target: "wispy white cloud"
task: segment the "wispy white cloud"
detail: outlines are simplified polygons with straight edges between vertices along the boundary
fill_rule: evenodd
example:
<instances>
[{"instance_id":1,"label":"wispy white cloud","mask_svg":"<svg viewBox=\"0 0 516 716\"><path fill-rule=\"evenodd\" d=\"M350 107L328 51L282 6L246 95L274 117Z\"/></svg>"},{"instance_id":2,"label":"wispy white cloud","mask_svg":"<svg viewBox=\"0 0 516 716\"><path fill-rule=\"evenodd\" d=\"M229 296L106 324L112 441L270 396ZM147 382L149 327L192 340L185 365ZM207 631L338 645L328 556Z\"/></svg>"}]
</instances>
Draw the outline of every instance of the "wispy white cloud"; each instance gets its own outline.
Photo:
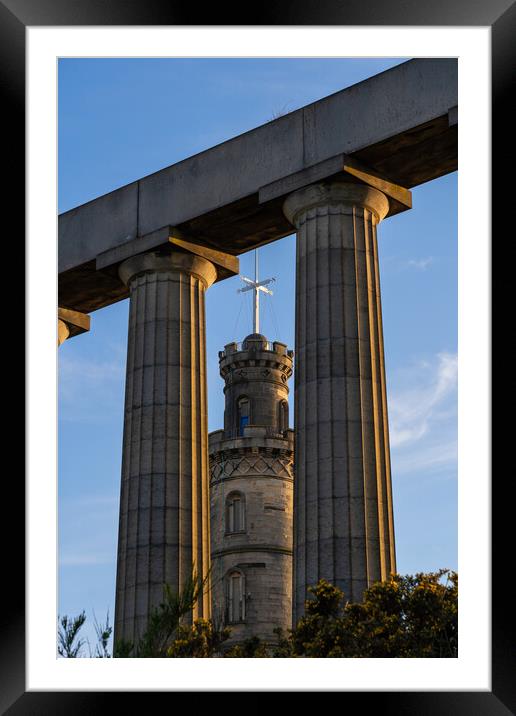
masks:
<instances>
[{"instance_id":1,"label":"wispy white cloud","mask_svg":"<svg viewBox=\"0 0 516 716\"><path fill-rule=\"evenodd\" d=\"M457 354L441 353L437 357L437 367L429 369L428 363L420 364L420 384L412 384L401 390L392 394L389 403L390 429L390 440L393 447L417 440L425 435L446 401L455 393L457 382ZM411 381L415 378L412 370Z\"/></svg>"},{"instance_id":2,"label":"wispy white cloud","mask_svg":"<svg viewBox=\"0 0 516 716\"><path fill-rule=\"evenodd\" d=\"M434 263L434 257L427 257L420 259L412 259L406 262L405 267L408 268L413 268L418 270L425 271L428 267Z\"/></svg>"},{"instance_id":3,"label":"wispy white cloud","mask_svg":"<svg viewBox=\"0 0 516 716\"><path fill-rule=\"evenodd\" d=\"M78 496L64 498L60 502L61 509L87 509L89 510L97 508L101 510L117 507L119 500L118 495L76 495Z\"/></svg>"},{"instance_id":4,"label":"wispy white cloud","mask_svg":"<svg viewBox=\"0 0 516 716\"><path fill-rule=\"evenodd\" d=\"M433 471L444 468L449 468L456 464L458 455L457 446L457 440L452 438L447 442L434 441L430 444L420 445L416 449L396 451L394 458L396 469L396 474L401 474Z\"/></svg>"},{"instance_id":5,"label":"wispy white cloud","mask_svg":"<svg viewBox=\"0 0 516 716\"><path fill-rule=\"evenodd\" d=\"M59 567L73 567L92 566L112 564L116 564L116 555L79 554L69 554L59 557Z\"/></svg>"},{"instance_id":6,"label":"wispy white cloud","mask_svg":"<svg viewBox=\"0 0 516 716\"><path fill-rule=\"evenodd\" d=\"M58 364L60 387L60 391L66 394L72 393L76 391L78 387L83 387L87 385L90 387L99 388L115 381L119 381L124 373L124 365L119 356L108 361L96 361L69 355L65 355L60 359Z\"/></svg>"},{"instance_id":7,"label":"wispy white cloud","mask_svg":"<svg viewBox=\"0 0 516 716\"><path fill-rule=\"evenodd\" d=\"M397 384L401 387L390 392L389 403L390 440L393 463L396 467L396 472L400 473L441 468L455 464L457 459L457 354L443 352L438 354L432 362L424 361L406 370L404 376L398 376Z\"/></svg>"},{"instance_id":8,"label":"wispy white cloud","mask_svg":"<svg viewBox=\"0 0 516 716\"><path fill-rule=\"evenodd\" d=\"M395 255L389 255L387 254L382 256L382 270L387 273L420 272L426 272L438 262L434 256L428 256L424 257L407 259L407 258Z\"/></svg>"}]
</instances>

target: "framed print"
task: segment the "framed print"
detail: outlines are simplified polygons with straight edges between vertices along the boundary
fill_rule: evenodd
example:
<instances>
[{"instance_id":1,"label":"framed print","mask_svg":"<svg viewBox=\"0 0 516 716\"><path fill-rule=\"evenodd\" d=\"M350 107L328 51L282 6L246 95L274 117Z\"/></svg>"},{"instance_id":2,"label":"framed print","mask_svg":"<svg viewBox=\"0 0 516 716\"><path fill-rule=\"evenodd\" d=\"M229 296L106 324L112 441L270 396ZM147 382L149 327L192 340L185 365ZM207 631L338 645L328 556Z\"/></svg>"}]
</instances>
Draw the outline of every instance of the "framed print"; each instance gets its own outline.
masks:
<instances>
[{"instance_id":1,"label":"framed print","mask_svg":"<svg viewBox=\"0 0 516 716\"><path fill-rule=\"evenodd\" d=\"M160 2L67 2L3 0L0 3L1 67L7 133L5 170L9 175L8 213L18 217L18 235L21 234L21 216L27 217L27 481L9 480L9 510L15 518L4 521L8 607L5 608L0 653L3 662L0 706L9 715L26 713L102 713L124 692L163 692L166 699L169 691L341 692L360 703L389 713L505 714L516 711L514 679L515 660L512 602L506 574L510 562L509 501L504 495L512 471L508 465L505 477L490 470L491 455L504 456L508 424L489 434L490 409L501 402L494 391L491 399L489 369L494 377L502 374L502 350L490 352L489 281L485 278L498 244L489 245L489 216L502 221L509 206L509 183L501 181L501 155L506 161L511 144L510 112L502 107L514 81L515 10L507 1L481 8L462 7L457 1L443 7L407 7L402 3L347 3L345 10L340 2L283 4L261 9L244 17L206 10L201 23L191 9ZM459 521L468 522L469 503L463 501L469 484L477 502L470 512L482 514L477 537L471 527L459 534L459 556L465 566L464 599L459 591L459 625L461 612L469 627L456 679L441 680L439 688L416 678L417 666L406 660L406 680L375 681L376 676L340 679L338 669L348 668L346 661L331 659L317 677L319 665L307 659L273 667L284 681L275 680L264 662L255 667L264 679L254 689L237 664L236 681L229 678L224 660L214 659L212 677L193 658L174 664L169 681L165 671L167 659L141 666L141 674L151 665L156 678L141 677L131 671L138 664L120 659L101 662L83 658L60 672L49 661L49 649L55 648L55 624L41 617L42 611L33 607L54 592L54 558L43 556L43 545L48 554L57 543L45 541L43 522L53 523L57 495L49 495L49 475L57 470L44 414L51 423L56 415L51 392L42 384L45 345L52 322L45 311L56 296L39 297L41 274L46 276L57 252L45 216L55 195L56 114L54 108L58 58L169 58L167 47L174 46L173 57L197 57L195 50L179 49L181 41L204 38L207 57L244 57L242 51L228 49L237 28L242 36L251 28L262 42L267 32L267 48L262 57L275 57L280 43L293 48L285 57L323 56L306 50L312 39L328 32L328 46L346 42L346 57L354 57L352 33L367 33L371 56L391 59L385 35L410 29L421 33L421 54L401 50L400 58L458 57L460 107L466 107L476 92L482 99L476 120L488 136L492 128L492 165L495 190L490 193L489 140L478 141L478 155L473 152L471 112L458 110L459 167L468 168L462 175L459 170L459 231L472 233L472 243L478 248L476 265L470 245L459 271L459 305L463 311L462 363L459 362L459 460L464 460L459 493ZM245 569L230 573L224 599L228 600L230 620L244 622L246 599L253 599ZM247 504L234 477L230 496L223 495L229 534L243 532L250 524L251 504ZM149 242L161 240L157 235L164 224L174 226L164 207L154 206L158 217L154 225L140 212L140 193L152 182L127 184L127 192L138 191L135 238L144 235ZM511 285L508 260L513 251L509 236L504 245L504 260L499 264L507 277L492 281L492 327L500 323L510 299L502 290ZM253 414L252 394L235 395L235 426L238 436L262 423ZM212 261L221 275L239 275L228 256L222 256L214 232L209 249L195 253L197 263ZM96 261L106 277L114 265L134 259L126 247L103 245ZM411 201L399 186L380 185L378 177L369 177L370 186L390 193L391 205L403 210ZM267 182L259 177L262 202L278 202L286 188L274 176ZM50 78L51 92L33 71L41 58L41 68L53 57L56 75ZM180 252L192 251L187 232L167 235ZM324 159L317 163L317 143L314 141L314 179L332 175ZM257 297L273 279L244 279ZM364 167L350 159L345 171L364 182ZM79 318L61 315L67 330L87 330ZM306 179L292 172L289 189L298 193L306 186ZM478 641L473 631L475 579L478 580ZM278 413L282 430L289 428L288 405L284 399ZM254 326L246 340L260 335L259 313L255 303ZM112 203L106 209L107 216L126 216ZM443 376L454 361L450 356L441 357ZM470 413L468 428L460 433L463 413ZM249 39L249 57L262 56ZM293 226L300 209L288 208ZM484 276L475 298L474 277ZM417 268L421 270L433 259L423 256ZM111 293L103 306L125 296ZM227 139L216 136L206 146L218 145ZM39 157L38 177L33 172L33 156ZM272 219L259 230L272 232ZM339 57L338 49L328 50L328 57ZM491 525L487 513L490 500L493 508ZM97 192L111 197L113 187ZM236 205L240 198L237 189L231 200ZM469 482L464 477L464 465L472 476ZM480 371L474 399L475 371ZM316 130L305 122L303 132ZM478 349L471 340L477 330ZM455 115L448 117L452 127L457 122ZM53 113L39 110L47 103ZM277 111L290 116L288 106ZM119 230L131 235L131 218L127 229ZM34 258L47 253L45 263ZM467 356L474 369L467 373ZM35 468L44 478L35 481ZM125 669L127 689L120 675ZM199 214L209 211L209 200ZM359 659L349 669L360 669ZM386 674L391 666L381 664ZM492 104L489 112L489 84Z\"/></svg>"}]
</instances>

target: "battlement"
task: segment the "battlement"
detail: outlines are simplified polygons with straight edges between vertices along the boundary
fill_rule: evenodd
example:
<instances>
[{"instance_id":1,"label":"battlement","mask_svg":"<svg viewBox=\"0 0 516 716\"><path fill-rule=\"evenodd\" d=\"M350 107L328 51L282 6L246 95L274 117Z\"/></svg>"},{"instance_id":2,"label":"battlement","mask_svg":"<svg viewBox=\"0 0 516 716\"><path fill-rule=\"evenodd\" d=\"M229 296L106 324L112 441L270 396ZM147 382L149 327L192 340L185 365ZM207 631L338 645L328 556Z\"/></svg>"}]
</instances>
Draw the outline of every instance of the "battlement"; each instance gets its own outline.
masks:
<instances>
[{"instance_id":1,"label":"battlement","mask_svg":"<svg viewBox=\"0 0 516 716\"><path fill-rule=\"evenodd\" d=\"M228 382L229 373L235 373L231 377L231 382L242 378L249 380L271 380L285 383L292 376L294 351L288 349L286 344L277 341L271 342L259 334L252 334L240 343L234 342L227 344L223 351L219 351L219 362L220 376Z\"/></svg>"},{"instance_id":2,"label":"battlement","mask_svg":"<svg viewBox=\"0 0 516 716\"><path fill-rule=\"evenodd\" d=\"M245 351L250 352L259 350L261 352L272 352L279 355L286 355L292 359L295 351L287 349L287 345L278 341L268 341L265 337L258 334L253 334L240 342L232 342L226 345L223 350L218 353L220 359L228 357L236 353Z\"/></svg>"}]
</instances>

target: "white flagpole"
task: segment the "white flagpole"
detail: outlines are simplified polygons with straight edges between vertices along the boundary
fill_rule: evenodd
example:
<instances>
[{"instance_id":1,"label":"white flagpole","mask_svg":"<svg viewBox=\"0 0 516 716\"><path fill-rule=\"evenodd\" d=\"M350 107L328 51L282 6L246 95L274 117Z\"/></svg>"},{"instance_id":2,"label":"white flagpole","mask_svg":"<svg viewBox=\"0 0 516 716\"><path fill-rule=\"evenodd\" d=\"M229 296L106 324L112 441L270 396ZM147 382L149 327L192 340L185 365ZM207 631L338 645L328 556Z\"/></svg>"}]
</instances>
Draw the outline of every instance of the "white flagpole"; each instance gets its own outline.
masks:
<instances>
[{"instance_id":1,"label":"white flagpole","mask_svg":"<svg viewBox=\"0 0 516 716\"><path fill-rule=\"evenodd\" d=\"M254 291L253 331L253 333L258 334L260 329L259 316L259 292L261 291L273 296L273 292L268 288L265 287L276 280L273 277L259 281L258 276L258 250L255 250L255 276L254 281L246 276L240 275L240 279L248 285L238 290L238 292Z\"/></svg>"},{"instance_id":2,"label":"white flagpole","mask_svg":"<svg viewBox=\"0 0 516 716\"><path fill-rule=\"evenodd\" d=\"M259 291L257 286L258 282L258 253L255 248L255 287L254 291L255 295L254 316L254 320L253 331L255 334L259 333Z\"/></svg>"}]
</instances>

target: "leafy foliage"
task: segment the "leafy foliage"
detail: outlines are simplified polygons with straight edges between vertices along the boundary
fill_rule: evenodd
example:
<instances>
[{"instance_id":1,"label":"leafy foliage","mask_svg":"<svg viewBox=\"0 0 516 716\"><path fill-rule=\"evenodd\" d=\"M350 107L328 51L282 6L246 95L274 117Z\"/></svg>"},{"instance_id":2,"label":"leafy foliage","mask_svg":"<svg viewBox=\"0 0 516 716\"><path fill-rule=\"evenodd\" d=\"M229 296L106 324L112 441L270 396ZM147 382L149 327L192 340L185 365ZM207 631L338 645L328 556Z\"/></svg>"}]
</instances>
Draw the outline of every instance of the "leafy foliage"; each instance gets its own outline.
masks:
<instances>
[{"instance_id":1,"label":"leafy foliage","mask_svg":"<svg viewBox=\"0 0 516 716\"><path fill-rule=\"evenodd\" d=\"M84 611L79 615L71 620L66 614L59 619L58 640L58 652L60 656L67 658L78 658L85 643L85 640L78 638L78 634L87 618Z\"/></svg>"},{"instance_id":2,"label":"leafy foliage","mask_svg":"<svg viewBox=\"0 0 516 716\"><path fill-rule=\"evenodd\" d=\"M115 647L114 655L119 658L204 657L219 655L221 644L230 636L230 629L216 626L211 621L203 619L195 620L193 624L181 623L190 615L195 604L207 585L209 574L201 581L193 571L180 592L176 593L169 585L164 584L163 601L151 611L146 630L136 643L122 640L118 641ZM83 656L82 651L85 641L78 638L78 634L86 620L85 612L71 621L66 615L60 621L58 654L69 658ZM109 658L108 642L112 632L108 614L105 623L99 624L94 615L95 630L98 642L93 655L90 648L90 657Z\"/></svg>"},{"instance_id":3,"label":"leafy foliage","mask_svg":"<svg viewBox=\"0 0 516 716\"><path fill-rule=\"evenodd\" d=\"M420 573L413 576L393 575L388 581L376 583L365 591L363 603L345 603L342 591L323 580L309 590L313 597L305 602L305 613L289 637L291 656L320 657L360 657L364 658L405 657L456 657L458 653L457 626L458 579L456 572L441 570L434 573ZM283 653L288 648L283 642Z\"/></svg>"},{"instance_id":4,"label":"leafy foliage","mask_svg":"<svg viewBox=\"0 0 516 716\"><path fill-rule=\"evenodd\" d=\"M59 619L58 636L58 652L61 657L68 658L78 658L83 656L83 648L87 642L90 657L101 658L110 658L111 654L109 653L108 644L112 631L112 627L109 623L109 611L107 614L105 624L100 624L97 620L94 613L94 625L97 638L97 642L93 654L88 639L79 638L79 633L86 621L86 615L84 611L79 615L72 619L65 615Z\"/></svg>"},{"instance_id":5,"label":"leafy foliage","mask_svg":"<svg viewBox=\"0 0 516 716\"><path fill-rule=\"evenodd\" d=\"M324 580L309 588L311 598L305 602L305 613L294 629L285 634L280 628L273 630L277 637L277 645L265 645L257 636L224 650L223 643L229 638L231 630L206 619L197 619L191 624L184 623L206 585L208 577L201 581L193 574L178 594L165 584L163 602L151 612L146 631L137 643L118 642L115 651L116 657L159 657L178 658L220 656L234 658L340 657L345 658L452 658L458 656L458 575L452 571L444 569L435 572L403 576L396 574L384 582L377 582L365 591L363 601L359 603L346 602L342 591ZM71 621L66 615L59 620L58 651L61 656L72 658L80 656L85 642L77 636L86 619L84 612ZM95 653L96 658L109 658L108 641L112 631L108 614L105 624L94 623L98 641Z\"/></svg>"},{"instance_id":6,"label":"leafy foliage","mask_svg":"<svg viewBox=\"0 0 516 716\"><path fill-rule=\"evenodd\" d=\"M95 658L110 658L110 654L108 648L108 644L113 628L109 623L109 611L108 611L105 624L100 624L97 620L94 613L94 625L97 638L97 644L95 648Z\"/></svg>"},{"instance_id":7,"label":"leafy foliage","mask_svg":"<svg viewBox=\"0 0 516 716\"><path fill-rule=\"evenodd\" d=\"M224 653L224 657L237 658L259 658L270 657L271 655L269 648L264 644L261 641L258 636L252 636L245 640L244 640L242 644L234 645Z\"/></svg>"},{"instance_id":8,"label":"leafy foliage","mask_svg":"<svg viewBox=\"0 0 516 716\"><path fill-rule=\"evenodd\" d=\"M230 629L226 627L224 628L216 627L211 620L197 619L192 625L184 626L179 626L174 640L167 651L167 657L210 657L219 654L223 642L229 638L230 634Z\"/></svg>"},{"instance_id":9,"label":"leafy foliage","mask_svg":"<svg viewBox=\"0 0 516 716\"><path fill-rule=\"evenodd\" d=\"M197 574L193 571L179 592L175 592L168 584L164 584L163 591L163 601L156 607L151 610L145 632L136 643L121 641L117 642L115 649L115 656L120 657L157 658L166 657L168 650L171 646L179 629L181 622L192 610L199 597L203 593L208 581L208 575L202 580L198 579Z\"/></svg>"}]
</instances>

